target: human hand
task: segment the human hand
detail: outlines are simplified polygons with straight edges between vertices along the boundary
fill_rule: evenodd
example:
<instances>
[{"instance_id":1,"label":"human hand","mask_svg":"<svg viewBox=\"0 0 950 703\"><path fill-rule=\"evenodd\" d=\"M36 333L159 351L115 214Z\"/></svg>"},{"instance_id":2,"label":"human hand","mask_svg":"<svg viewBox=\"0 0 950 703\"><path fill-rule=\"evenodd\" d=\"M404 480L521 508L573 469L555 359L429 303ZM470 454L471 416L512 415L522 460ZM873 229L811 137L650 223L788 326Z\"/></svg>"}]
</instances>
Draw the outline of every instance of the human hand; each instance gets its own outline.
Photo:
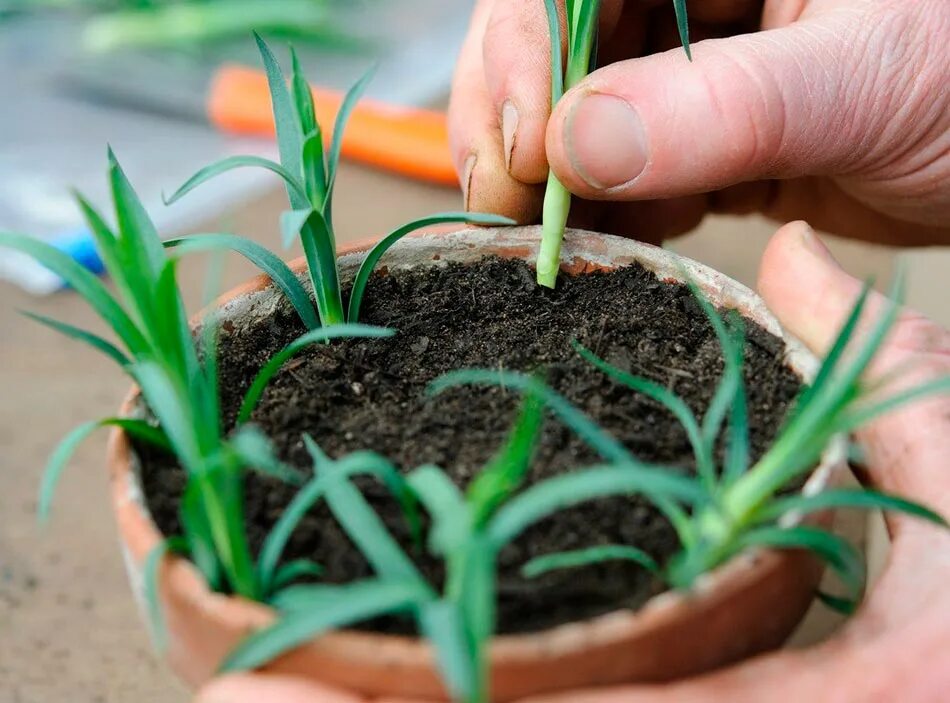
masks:
<instances>
[{"instance_id":1,"label":"human hand","mask_svg":"<svg viewBox=\"0 0 950 703\"><path fill-rule=\"evenodd\" d=\"M656 242L694 228L707 212L762 213L780 221L807 219L818 229L855 238L902 245L950 244L950 3L944 0L695 0L689 2L694 62L688 62L679 44L671 0L602 0L600 68L564 97L551 117L549 40L543 0L480 0L458 65L449 113L452 149L469 210L498 212L528 223L538 218L549 162L563 185L586 201L575 201L572 225Z\"/></svg>"},{"instance_id":2,"label":"human hand","mask_svg":"<svg viewBox=\"0 0 950 703\"><path fill-rule=\"evenodd\" d=\"M625 687L531 699L530 703L755 703L777 699L815 703L896 701L916 703L944 700L950 680L950 536L928 524L901 516L888 518L893 541L889 562L859 611L834 638L811 649L781 651L677 684ZM794 223L782 228L770 243L762 262L759 285L761 295L786 327L817 353L825 352L861 290L861 283L841 270L806 224ZM865 478L878 488L919 501L946 516L950 515L950 398L945 396L913 404L879 419L857 433L866 457ZM871 374L879 379L900 368L903 381L916 384L950 373L950 333L908 309L902 316L876 361ZM199 695L196 703L362 703L358 697L275 675L252 674L229 677L213 682ZM870 317L880 310L883 298L876 296L869 305Z\"/></svg>"}]
</instances>

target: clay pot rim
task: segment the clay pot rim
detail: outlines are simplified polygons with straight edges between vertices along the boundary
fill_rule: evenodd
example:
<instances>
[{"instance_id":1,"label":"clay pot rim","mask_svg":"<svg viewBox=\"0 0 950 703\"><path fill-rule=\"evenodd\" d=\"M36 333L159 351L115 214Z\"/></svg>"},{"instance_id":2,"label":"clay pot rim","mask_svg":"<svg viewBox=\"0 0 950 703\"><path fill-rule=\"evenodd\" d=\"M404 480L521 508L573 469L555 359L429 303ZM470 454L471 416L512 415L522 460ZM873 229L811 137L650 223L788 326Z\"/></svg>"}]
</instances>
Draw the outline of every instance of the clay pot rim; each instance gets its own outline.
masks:
<instances>
[{"instance_id":1,"label":"clay pot rim","mask_svg":"<svg viewBox=\"0 0 950 703\"><path fill-rule=\"evenodd\" d=\"M546 659L561 654L624 639L633 631L646 632L661 628L686 610L710 605L711 601L727 601L751 579L759 580L769 573L782 567L789 554L781 551L758 548L744 551L723 565L699 578L690 592L666 591L651 598L637 611L621 610L536 632L494 636L489 654L491 662ZM683 280L678 274L660 273L657 259L676 260L701 287L709 291L710 274L744 297L743 316L753 317L785 342L787 362L806 381L813 378L818 360L796 339L780 328L757 295L743 285L701 264L650 245L608 235L570 230L565 245L565 256L570 257L572 238L595 236L609 243L615 239L634 252L632 258L666 279ZM139 477L140 466L126 434L118 427L109 435L108 460L113 487L113 500L120 526L124 558L140 562L163 538L147 509ZM203 604L204 611L224 622L238 621L249 630L266 625L276 619L276 611L268 605L210 591L197 569L186 559L171 555L165 557L166 583L189 599ZM393 666L432 663L434 653L423 638L347 630L326 633L317 639L319 645L359 660L392 662ZM441 241L457 240L474 249L489 243L529 248L537 239L536 227L463 230L437 235ZM838 436L830 444L802 489L805 494L818 493L835 480L845 464L846 438ZM220 297L210 309L241 315L249 298L272 287L271 279L261 274ZM342 248L340 265L356 263L375 240L366 240ZM582 260L581 270L608 268L609 259L599 263L595 254L579 249L576 261ZM139 391L133 386L120 408L120 417L133 414ZM432 232L416 233L396 246L435 236ZM289 264L296 273L304 271L307 264L302 256ZM781 524L797 524L800 516L790 515Z\"/></svg>"}]
</instances>

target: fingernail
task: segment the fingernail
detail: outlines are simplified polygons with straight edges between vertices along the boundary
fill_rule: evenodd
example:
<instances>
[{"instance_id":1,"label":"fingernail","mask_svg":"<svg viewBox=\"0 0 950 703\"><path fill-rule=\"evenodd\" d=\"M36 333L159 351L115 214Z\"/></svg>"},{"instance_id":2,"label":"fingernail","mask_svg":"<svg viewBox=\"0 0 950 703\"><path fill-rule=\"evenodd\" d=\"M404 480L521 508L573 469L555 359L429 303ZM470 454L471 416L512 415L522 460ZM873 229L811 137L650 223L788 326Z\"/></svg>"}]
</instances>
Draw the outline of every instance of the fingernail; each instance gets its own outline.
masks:
<instances>
[{"instance_id":1,"label":"fingernail","mask_svg":"<svg viewBox=\"0 0 950 703\"><path fill-rule=\"evenodd\" d=\"M477 155L472 152L467 158L464 164L462 172L461 186L463 195L463 202L464 210L469 211L470 195L473 173L477 160Z\"/></svg>"},{"instance_id":2,"label":"fingernail","mask_svg":"<svg viewBox=\"0 0 950 703\"><path fill-rule=\"evenodd\" d=\"M636 110L626 101L618 97L601 94L591 94L577 101L567 119L566 132L566 145L569 158L575 171L591 187L602 190L616 187L634 181L644 170L648 160L648 144L643 124Z\"/></svg>"},{"instance_id":3,"label":"fingernail","mask_svg":"<svg viewBox=\"0 0 950 703\"><path fill-rule=\"evenodd\" d=\"M829 249L821 240L807 223L802 222L799 229L801 243L807 252L824 263L839 268L840 266Z\"/></svg>"},{"instance_id":4,"label":"fingernail","mask_svg":"<svg viewBox=\"0 0 950 703\"><path fill-rule=\"evenodd\" d=\"M511 171L511 162L513 150L515 143L515 138L520 118L518 111L514 104L509 100L504 103L502 111L502 125L503 141L505 156L506 170Z\"/></svg>"}]
</instances>

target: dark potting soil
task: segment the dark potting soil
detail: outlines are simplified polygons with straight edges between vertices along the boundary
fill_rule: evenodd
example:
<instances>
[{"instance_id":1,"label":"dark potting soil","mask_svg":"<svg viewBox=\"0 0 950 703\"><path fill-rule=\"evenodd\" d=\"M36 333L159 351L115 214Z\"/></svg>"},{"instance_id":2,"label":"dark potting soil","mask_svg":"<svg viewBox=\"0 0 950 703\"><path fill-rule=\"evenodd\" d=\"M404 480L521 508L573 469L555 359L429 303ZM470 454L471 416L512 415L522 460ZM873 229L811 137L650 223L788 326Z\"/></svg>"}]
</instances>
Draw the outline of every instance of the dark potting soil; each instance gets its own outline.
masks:
<instances>
[{"instance_id":1,"label":"dark potting soil","mask_svg":"<svg viewBox=\"0 0 950 703\"><path fill-rule=\"evenodd\" d=\"M434 397L426 394L427 383L445 372L470 366L543 372L548 383L591 416L643 460L694 470L692 452L683 429L662 406L617 384L582 360L570 347L574 338L618 367L650 378L674 390L699 414L706 409L724 367L719 345L710 325L686 286L662 282L638 264L615 272L561 278L554 292L536 285L533 270L523 263L489 258L474 265L450 265L373 276L365 298L362 321L399 330L391 340L346 341L314 346L287 364L269 388L252 419L273 439L282 458L299 467L310 468L301 437L307 432L334 458L359 449L373 449L405 469L436 462L464 487L502 444L518 407L518 394L497 388L459 388ZM639 546L663 563L678 547L672 527L645 499L609 498L569 509L538 524L502 552L499 567L499 632L524 632L578 620L620 608L637 608L665 586L638 566L620 562L551 573L529 583L519 575L519 567L535 555L615 542ZM783 361L781 340L748 322L745 362L753 454L759 457L774 435L800 383ZM224 332L220 343L223 402L230 422L252 377L273 353L304 331L289 305L249 330ZM325 580L336 583L367 577L373 572L322 504L303 520L290 543L286 559L309 557L325 567ZM170 458L145 452L143 478L150 510L164 534L179 534L178 506L186 478ZM554 419L547 419L528 483L597 463L597 455ZM246 513L250 540L255 550L294 495L294 488L252 472L246 478ZM396 537L411 551L409 535L398 508L381 486L368 479L358 483ZM439 561L419 553L416 561L435 584L444 575ZM409 622L385 618L367 626L392 632L412 632Z\"/></svg>"}]
</instances>

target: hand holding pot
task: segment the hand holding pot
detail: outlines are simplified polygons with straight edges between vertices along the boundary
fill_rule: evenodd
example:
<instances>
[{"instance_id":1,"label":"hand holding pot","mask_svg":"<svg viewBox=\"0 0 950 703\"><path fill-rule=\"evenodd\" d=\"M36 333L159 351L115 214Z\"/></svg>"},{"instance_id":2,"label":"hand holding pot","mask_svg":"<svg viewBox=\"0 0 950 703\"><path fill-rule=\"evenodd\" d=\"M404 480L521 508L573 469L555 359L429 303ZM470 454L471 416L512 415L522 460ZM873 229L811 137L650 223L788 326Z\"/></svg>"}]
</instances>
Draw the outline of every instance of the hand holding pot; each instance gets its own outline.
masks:
<instances>
[{"instance_id":1,"label":"hand holding pot","mask_svg":"<svg viewBox=\"0 0 950 703\"><path fill-rule=\"evenodd\" d=\"M549 165L566 188L587 201L574 203L576 227L658 240L693 229L707 212L760 212L782 222L803 217L822 230L861 239L907 245L950 243L950 93L946 89L950 59L950 4L943 0L703 0L688 3L695 59L690 64L679 44L671 1L603 0L599 56L602 67L565 95L551 115L548 29L543 0L480 0L456 75L450 111L451 146L470 210L495 211L526 221L537 219Z\"/></svg>"},{"instance_id":2,"label":"hand holding pot","mask_svg":"<svg viewBox=\"0 0 950 703\"><path fill-rule=\"evenodd\" d=\"M894 546L884 573L857 614L836 637L809 650L779 652L681 683L572 693L558 697L532 699L531 703L696 703L712 701L753 702L772 700L779 690L783 700L832 701L941 701L950 682L950 590L950 536L922 522L896 517L889 521ZM807 225L797 222L780 229L763 257L759 290L783 324L819 354L825 352L859 292L862 284L842 271ZM882 418L862 430L858 436L866 456L866 478L877 487L926 503L944 515L950 515L950 476L946 460L950 453L950 399L944 397L916 403ZM905 311L877 360L873 374L880 379L893 370L901 370L901 382L916 383L950 373L950 333L912 311ZM198 703L313 703L361 703L354 697L290 679L266 675L245 675L216 680L198 696ZM873 317L881 304L879 298L868 313Z\"/></svg>"}]
</instances>

